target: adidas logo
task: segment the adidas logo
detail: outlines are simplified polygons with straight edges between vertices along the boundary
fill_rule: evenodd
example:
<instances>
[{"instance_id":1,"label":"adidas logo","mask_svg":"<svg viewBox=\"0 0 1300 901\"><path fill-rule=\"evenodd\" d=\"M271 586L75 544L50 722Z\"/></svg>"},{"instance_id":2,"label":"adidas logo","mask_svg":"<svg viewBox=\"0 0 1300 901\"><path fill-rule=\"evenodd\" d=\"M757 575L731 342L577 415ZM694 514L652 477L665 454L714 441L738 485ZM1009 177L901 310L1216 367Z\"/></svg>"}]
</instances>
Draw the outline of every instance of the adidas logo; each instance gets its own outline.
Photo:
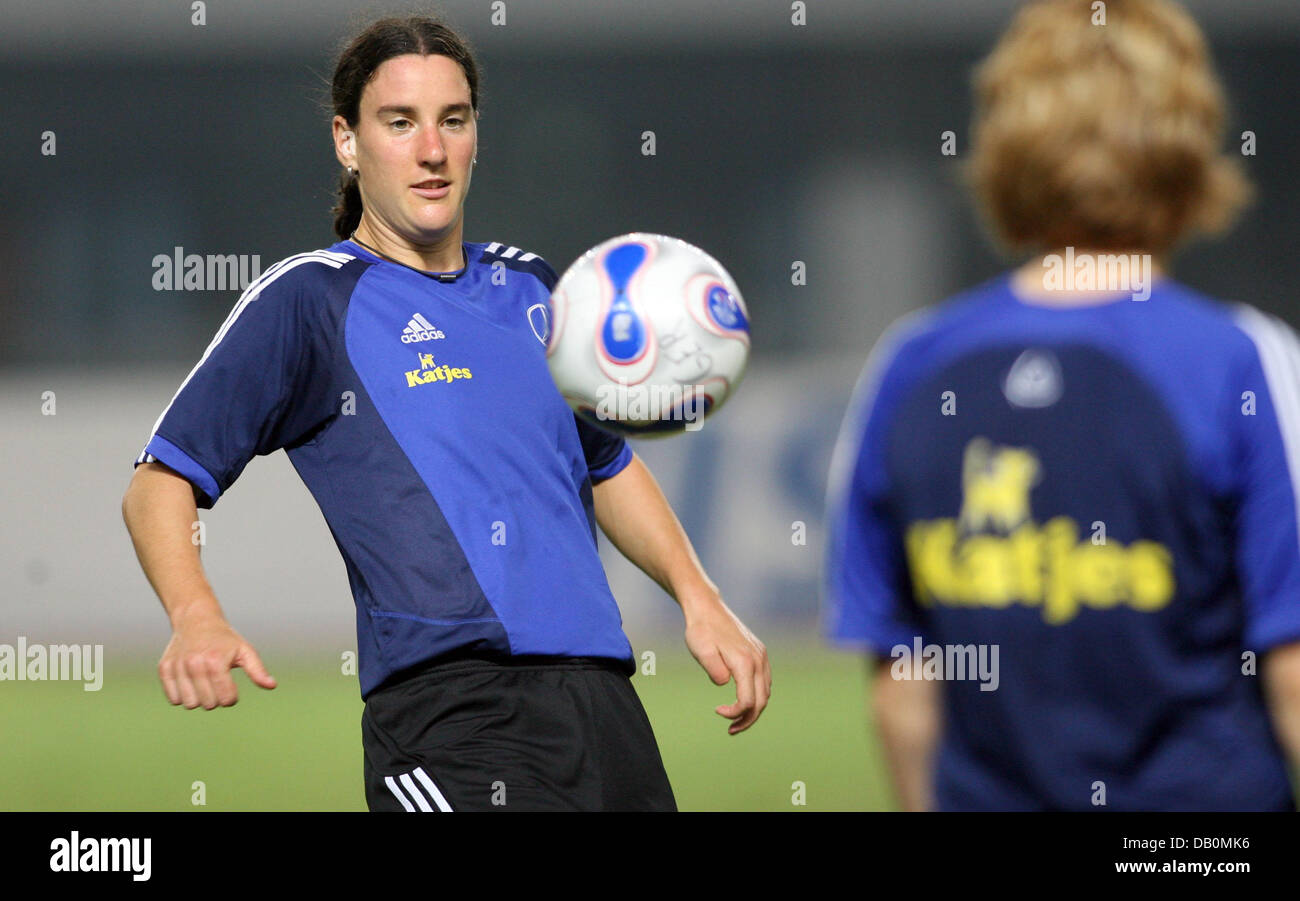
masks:
<instances>
[{"instance_id":1,"label":"adidas logo","mask_svg":"<svg viewBox=\"0 0 1300 901\"><path fill-rule=\"evenodd\" d=\"M445 338L445 335L420 314L416 313L407 325L401 336L401 341L406 344Z\"/></svg>"}]
</instances>

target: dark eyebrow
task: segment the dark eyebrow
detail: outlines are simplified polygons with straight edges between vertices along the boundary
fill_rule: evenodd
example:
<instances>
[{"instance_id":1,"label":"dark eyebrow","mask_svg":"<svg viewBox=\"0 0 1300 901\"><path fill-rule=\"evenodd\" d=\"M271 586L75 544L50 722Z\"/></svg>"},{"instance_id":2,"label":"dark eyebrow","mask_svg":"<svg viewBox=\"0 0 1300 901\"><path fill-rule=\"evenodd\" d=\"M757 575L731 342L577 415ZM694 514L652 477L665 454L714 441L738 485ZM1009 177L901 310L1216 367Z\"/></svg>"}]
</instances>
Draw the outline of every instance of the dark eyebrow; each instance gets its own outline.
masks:
<instances>
[{"instance_id":1,"label":"dark eyebrow","mask_svg":"<svg viewBox=\"0 0 1300 901\"><path fill-rule=\"evenodd\" d=\"M379 108L376 112L376 116L381 117L387 113L394 113L413 118L417 117L417 112L414 107L402 105L387 105ZM462 102L447 105L442 109L441 114L455 113L468 114L472 109L471 104Z\"/></svg>"}]
</instances>

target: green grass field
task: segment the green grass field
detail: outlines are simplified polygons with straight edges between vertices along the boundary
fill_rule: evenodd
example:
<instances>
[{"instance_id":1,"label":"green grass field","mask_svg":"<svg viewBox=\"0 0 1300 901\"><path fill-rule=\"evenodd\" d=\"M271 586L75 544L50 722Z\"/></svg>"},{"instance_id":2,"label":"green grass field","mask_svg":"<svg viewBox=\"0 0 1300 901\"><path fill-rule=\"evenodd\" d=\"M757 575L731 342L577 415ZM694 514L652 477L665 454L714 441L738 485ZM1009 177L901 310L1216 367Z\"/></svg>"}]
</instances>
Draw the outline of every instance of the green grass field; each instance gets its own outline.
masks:
<instances>
[{"instance_id":1,"label":"green grass field","mask_svg":"<svg viewBox=\"0 0 1300 901\"><path fill-rule=\"evenodd\" d=\"M0 756L0 810L364 810L359 722L362 709L355 676L342 676L336 658L285 660L268 654L267 662L280 684L271 693L256 688L239 672L240 704L212 712L171 707L164 699L151 663L124 664L107 658L101 691L85 692L79 682L0 682L0 732L5 738ZM772 644L774 699L758 723L747 732L731 737L713 707L734 699L734 689L715 687L678 641L680 649L657 648L654 675L639 674L633 679L651 719L681 810L875 810L892 808L883 765L864 715L865 673L860 658L806 644ZM204 783L206 805L192 804L195 781ZM796 782L804 784L805 805L793 804Z\"/></svg>"}]
</instances>

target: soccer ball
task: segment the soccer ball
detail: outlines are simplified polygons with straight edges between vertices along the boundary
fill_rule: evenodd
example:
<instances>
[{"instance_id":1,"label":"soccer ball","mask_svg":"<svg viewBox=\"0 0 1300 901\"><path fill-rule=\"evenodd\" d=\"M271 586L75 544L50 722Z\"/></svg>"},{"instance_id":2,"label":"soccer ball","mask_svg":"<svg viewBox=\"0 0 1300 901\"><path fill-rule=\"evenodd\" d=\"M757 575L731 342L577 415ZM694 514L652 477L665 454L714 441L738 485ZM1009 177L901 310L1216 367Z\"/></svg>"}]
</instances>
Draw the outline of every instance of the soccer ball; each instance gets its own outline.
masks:
<instances>
[{"instance_id":1,"label":"soccer ball","mask_svg":"<svg viewBox=\"0 0 1300 901\"><path fill-rule=\"evenodd\" d=\"M572 409L596 426L629 436L650 437L695 430L735 392L744 374L749 351L749 317L738 287L723 267L707 253L680 239L656 234L630 233L605 241L585 253L564 272L551 295L547 360L555 383Z\"/></svg>"}]
</instances>

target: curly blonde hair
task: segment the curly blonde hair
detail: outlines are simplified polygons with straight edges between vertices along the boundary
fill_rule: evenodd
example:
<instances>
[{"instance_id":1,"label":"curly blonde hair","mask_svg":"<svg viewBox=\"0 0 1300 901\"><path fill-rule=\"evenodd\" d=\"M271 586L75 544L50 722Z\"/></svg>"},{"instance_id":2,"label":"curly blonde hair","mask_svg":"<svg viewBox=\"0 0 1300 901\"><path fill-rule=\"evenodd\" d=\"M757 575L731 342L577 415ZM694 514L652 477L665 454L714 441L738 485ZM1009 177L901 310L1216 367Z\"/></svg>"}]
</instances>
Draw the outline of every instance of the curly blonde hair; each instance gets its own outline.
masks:
<instances>
[{"instance_id":1,"label":"curly blonde hair","mask_svg":"<svg viewBox=\"0 0 1300 901\"><path fill-rule=\"evenodd\" d=\"M1071 246L1110 250L1143 250L1163 254L1193 235L1225 231L1253 195L1239 160L1222 153L1226 113L1224 93L1198 25L1183 8L1168 0L1038 0L1023 7L996 46L976 70L972 154L965 171L980 209L1000 241L1013 251L1041 251Z\"/></svg>"}]
</instances>

